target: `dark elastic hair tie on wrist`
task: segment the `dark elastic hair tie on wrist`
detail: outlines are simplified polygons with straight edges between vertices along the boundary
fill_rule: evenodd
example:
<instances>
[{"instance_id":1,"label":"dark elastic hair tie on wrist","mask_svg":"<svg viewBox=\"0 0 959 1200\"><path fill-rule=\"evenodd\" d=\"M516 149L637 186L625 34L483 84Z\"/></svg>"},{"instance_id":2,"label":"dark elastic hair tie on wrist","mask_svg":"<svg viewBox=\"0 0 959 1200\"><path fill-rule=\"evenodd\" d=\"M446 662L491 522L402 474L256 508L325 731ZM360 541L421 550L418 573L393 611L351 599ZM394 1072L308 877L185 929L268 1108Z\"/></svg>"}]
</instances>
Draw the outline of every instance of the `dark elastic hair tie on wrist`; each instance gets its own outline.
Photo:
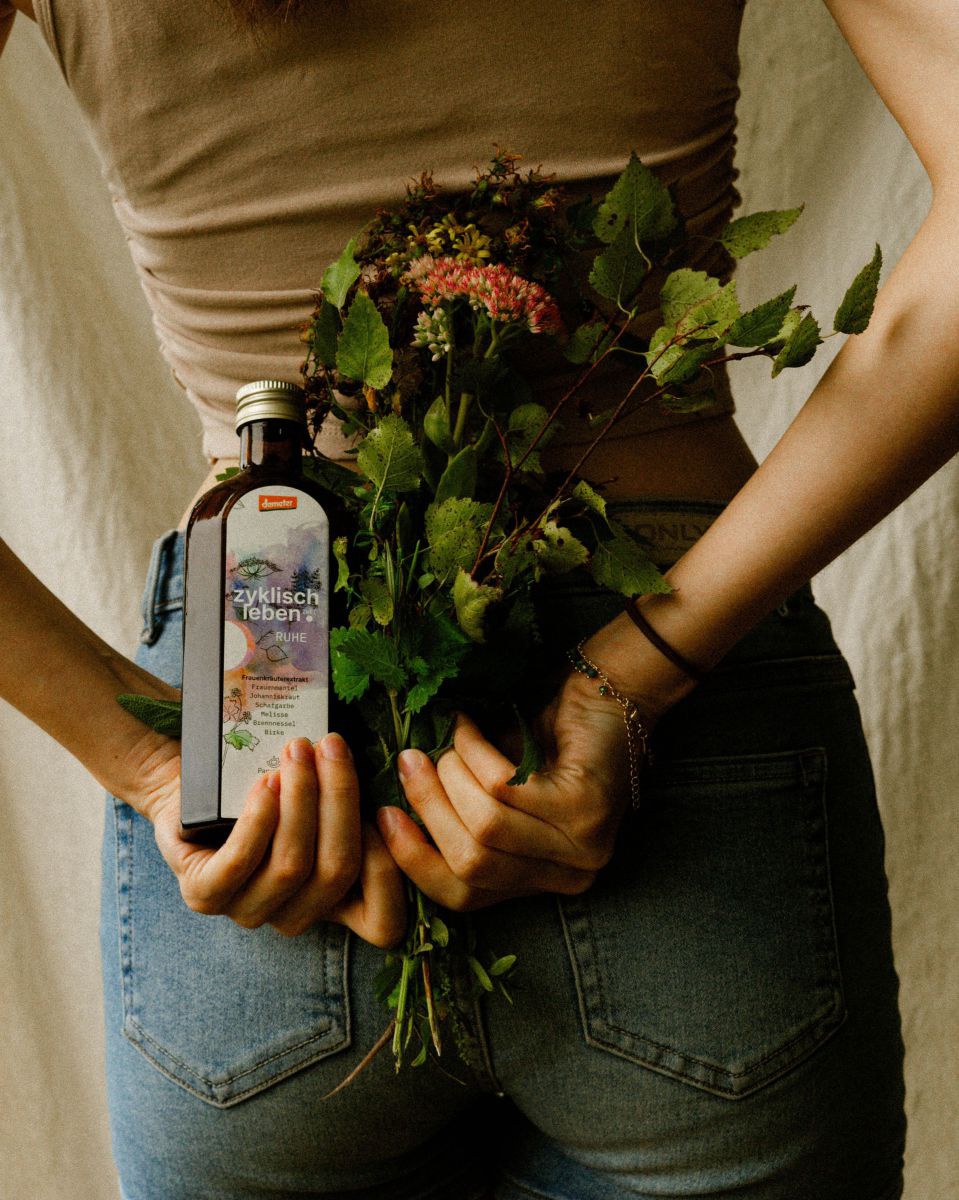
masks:
<instances>
[{"instance_id":1,"label":"dark elastic hair tie on wrist","mask_svg":"<svg viewBox=\"0 0 959 1200\"><path fill-rule=\"evenodd\" d=\"M699 682L705 679L706 672L695 666L665 641L651 626L635 605L634 598L630 598L625 605L625 610L640 631L655 648L677 667L695 681Z\"/></svg>"}]
</instances>

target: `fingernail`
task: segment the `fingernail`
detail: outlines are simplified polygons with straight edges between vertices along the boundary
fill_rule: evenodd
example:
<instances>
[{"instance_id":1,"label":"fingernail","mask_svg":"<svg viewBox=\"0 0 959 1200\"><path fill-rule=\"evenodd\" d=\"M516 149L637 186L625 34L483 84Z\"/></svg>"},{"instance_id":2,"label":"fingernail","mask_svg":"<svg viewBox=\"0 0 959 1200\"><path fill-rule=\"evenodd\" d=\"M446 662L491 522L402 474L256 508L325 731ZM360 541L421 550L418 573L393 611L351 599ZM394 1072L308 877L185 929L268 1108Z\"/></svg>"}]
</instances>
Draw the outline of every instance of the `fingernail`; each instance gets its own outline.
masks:
<instances>
[{"instance_id":1,"label":"fingernail","mask_svg":"<svg viewBox=\"0 0 959 1200\"><path fill-rule=\"evenodd\" d=\"M279 793L281 784L279 771L274 770L268 773L265 778L265 782L267 787L274 792Z\"/></svg>"},{"instance_id":2,"label":"fingernail","mask_svg":"<svg viewBox=\"0 0 959 1200\"><path fill-rule=\"evenodd\" d=\"M421 764L421 752L413 749L405 749L398 756L398 768L401 777L405 779L418 769Z\"/></svg>"},{"instance_id":3,"label":"fingernail","mask_svg":"<svg viewBox=\"0 0 959 1200\"><path fill-rule=\"evenodd\" d=\"M348 744L342 736L334 732L325 735L319 743L323 758L334 760L349 760L352 756Z\"/></svg>"},{"instance_id":4,"label":"fingernail","mask_svg":"<svg viewBox=\"0 0 959 1200\"><path fill-rule=\"evenodd\" d=\"M395 808L389 807L382 807L377 812L377 822L381 832L387 840L391 839L397 830L397 812Z\"/></svg>"},{"instance_id":5,"label":"fingernail","mask_svg":"<svg viewBox=\"0 0 959 1200\"><path fill-rule=\"evenodd\" d=\"M307 738L297 738L289 744L288 750L291 758L296 761L303 763L312 762L314 757L314 753L312 744Z\"/></svg>"}]
</instances>

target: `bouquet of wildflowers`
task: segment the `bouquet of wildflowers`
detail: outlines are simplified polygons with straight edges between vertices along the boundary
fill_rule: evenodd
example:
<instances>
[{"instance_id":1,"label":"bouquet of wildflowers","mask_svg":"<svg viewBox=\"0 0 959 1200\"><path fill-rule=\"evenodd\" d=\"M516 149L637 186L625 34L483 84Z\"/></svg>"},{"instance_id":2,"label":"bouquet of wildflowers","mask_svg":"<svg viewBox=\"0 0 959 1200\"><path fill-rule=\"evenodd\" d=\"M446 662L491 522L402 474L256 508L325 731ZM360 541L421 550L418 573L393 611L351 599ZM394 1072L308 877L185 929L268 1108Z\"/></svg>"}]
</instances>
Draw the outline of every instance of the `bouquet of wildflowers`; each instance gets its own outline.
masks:
<instances>
[{"instance_id":1,"label":"bouquet of wildflowers","mask_svg":"<svg viewBox=\"0 0 959 1200\"><path fill-rule=\"evenodd\" d=\"M338 589L346 593L349 623L331 631L332 682L340 699L357 705L368 735L366 794L374 803L407 806L396 773L396 755L412 745L436 759L450 746L455 710L462 708L488 727L510 712L524 746L511 785L545 766L530 720L556 687L555 654L540 638L536 599L551 577L580 571L606 591L631 596L669 589L637 539L607 513L602 494L579 474L590 453L616 422L642 404L690 412L711 403L713 372L731 360L762 355L772 360L772 374L808 363L823 338L813 313L794 302L796 287L742 312L734 282L685 266L691 244L669 191L634 155L608 196L569 202L552 180L535 171L520 174L515 156L500 153L465 193L443 195L425 173L396 210L381 211L325 272L314 315L302 333L309 351L302 371L314 433L329 412L360 438L355 452L359 476L318 458L306 466L343 495L355 516L355 537L337 539ZM444 1023L460 1042L456 979L508 998L516 959L477 950L468 929L410 885L411 920L405 946L389 955L375 987L393 1015L392 1046L397 1066L441 1053ZM759 249L794 222L802 209L758 213L735 220L717 237L723 262ZM878 247L835 313L834 331L860 333L871 315L881 263ZM540 458L575 401L591 437L572 470L548 473ZM549 408L540 402L523 367L533 343L543 345L568 371L568 386ZM627 387L597 414L585 402L587 381L614 355L632 364ZM651 275L657 279L662 322L646 340L631 332Z\"/></svg>"}]
</instances>

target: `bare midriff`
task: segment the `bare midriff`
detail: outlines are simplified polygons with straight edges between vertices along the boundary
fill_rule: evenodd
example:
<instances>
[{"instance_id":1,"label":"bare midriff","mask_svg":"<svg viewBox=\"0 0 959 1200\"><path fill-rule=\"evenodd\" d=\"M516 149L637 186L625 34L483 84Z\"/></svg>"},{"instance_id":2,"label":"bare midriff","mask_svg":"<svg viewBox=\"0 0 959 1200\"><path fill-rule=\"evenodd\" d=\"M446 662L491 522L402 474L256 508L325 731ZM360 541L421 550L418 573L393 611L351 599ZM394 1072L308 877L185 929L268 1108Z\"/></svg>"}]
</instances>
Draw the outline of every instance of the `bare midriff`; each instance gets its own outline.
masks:
<instances>
[{"instance_id":1,"label":"bare midriff","mask_svg":"<svg viewBox=\"0 0 959 1200\"><path fill-rule=\"evenodd\" d=\"M737 493L758 465L732 415L722 415L688 424L652 431L641 436L614 440L594 450L577 474L603 487L603 494L609 498L679 498L725 502ZM550 470L570 470L575 467L586 445L553 446L542 453L543 466ZM216 476L230 466L238 466L238 458L212 459L210 470L180 521L179 528L184 530L195 501L216 482ZM344 467L356 469L350 460L339 460Z\"/></svg>"}]
</instances>

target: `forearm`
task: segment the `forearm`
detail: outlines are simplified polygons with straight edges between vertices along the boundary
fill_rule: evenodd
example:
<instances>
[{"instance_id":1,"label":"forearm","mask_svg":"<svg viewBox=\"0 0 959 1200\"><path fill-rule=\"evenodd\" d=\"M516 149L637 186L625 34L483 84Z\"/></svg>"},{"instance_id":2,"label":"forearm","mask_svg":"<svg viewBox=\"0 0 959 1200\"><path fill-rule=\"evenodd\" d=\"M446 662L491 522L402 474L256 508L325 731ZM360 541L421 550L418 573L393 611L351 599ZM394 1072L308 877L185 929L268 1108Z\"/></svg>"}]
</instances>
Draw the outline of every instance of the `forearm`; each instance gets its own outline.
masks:
<instances>
[{"instance_id":1,"label":"forearm","mask_svg":"<svg viewBox=\"0 0 959 1200\"><path fill-rule=\"evenodd\" d=\"M118 704L115 697L122 692L137 692L164 698L176 697L176 691L133 663L103 641L33 575L0 540L0 695L77 757L104 787L120 795L152 755L169 753L169 740L151 731Z\"/></svg>"},{"instance_id":2,"label":"forearm","mask_svg":"<svg viewBox=\"0 0 959 1200\"><path fill-rule=\"evenodd\" d=\"M779 444L706 533L668 573L672 594L643 598L641 606L651 625L691 661L711 667L766 613L867 531L959 450L959 325L959 239L956 234L959 205L954 197L938 201L881 291L867 332L849 339ZM619 683L653 709L668 707L692 687L692 683L650 646L624 614L594 636L589 646L606 663L615 663Z\"/></svg>"}]
</instances>

